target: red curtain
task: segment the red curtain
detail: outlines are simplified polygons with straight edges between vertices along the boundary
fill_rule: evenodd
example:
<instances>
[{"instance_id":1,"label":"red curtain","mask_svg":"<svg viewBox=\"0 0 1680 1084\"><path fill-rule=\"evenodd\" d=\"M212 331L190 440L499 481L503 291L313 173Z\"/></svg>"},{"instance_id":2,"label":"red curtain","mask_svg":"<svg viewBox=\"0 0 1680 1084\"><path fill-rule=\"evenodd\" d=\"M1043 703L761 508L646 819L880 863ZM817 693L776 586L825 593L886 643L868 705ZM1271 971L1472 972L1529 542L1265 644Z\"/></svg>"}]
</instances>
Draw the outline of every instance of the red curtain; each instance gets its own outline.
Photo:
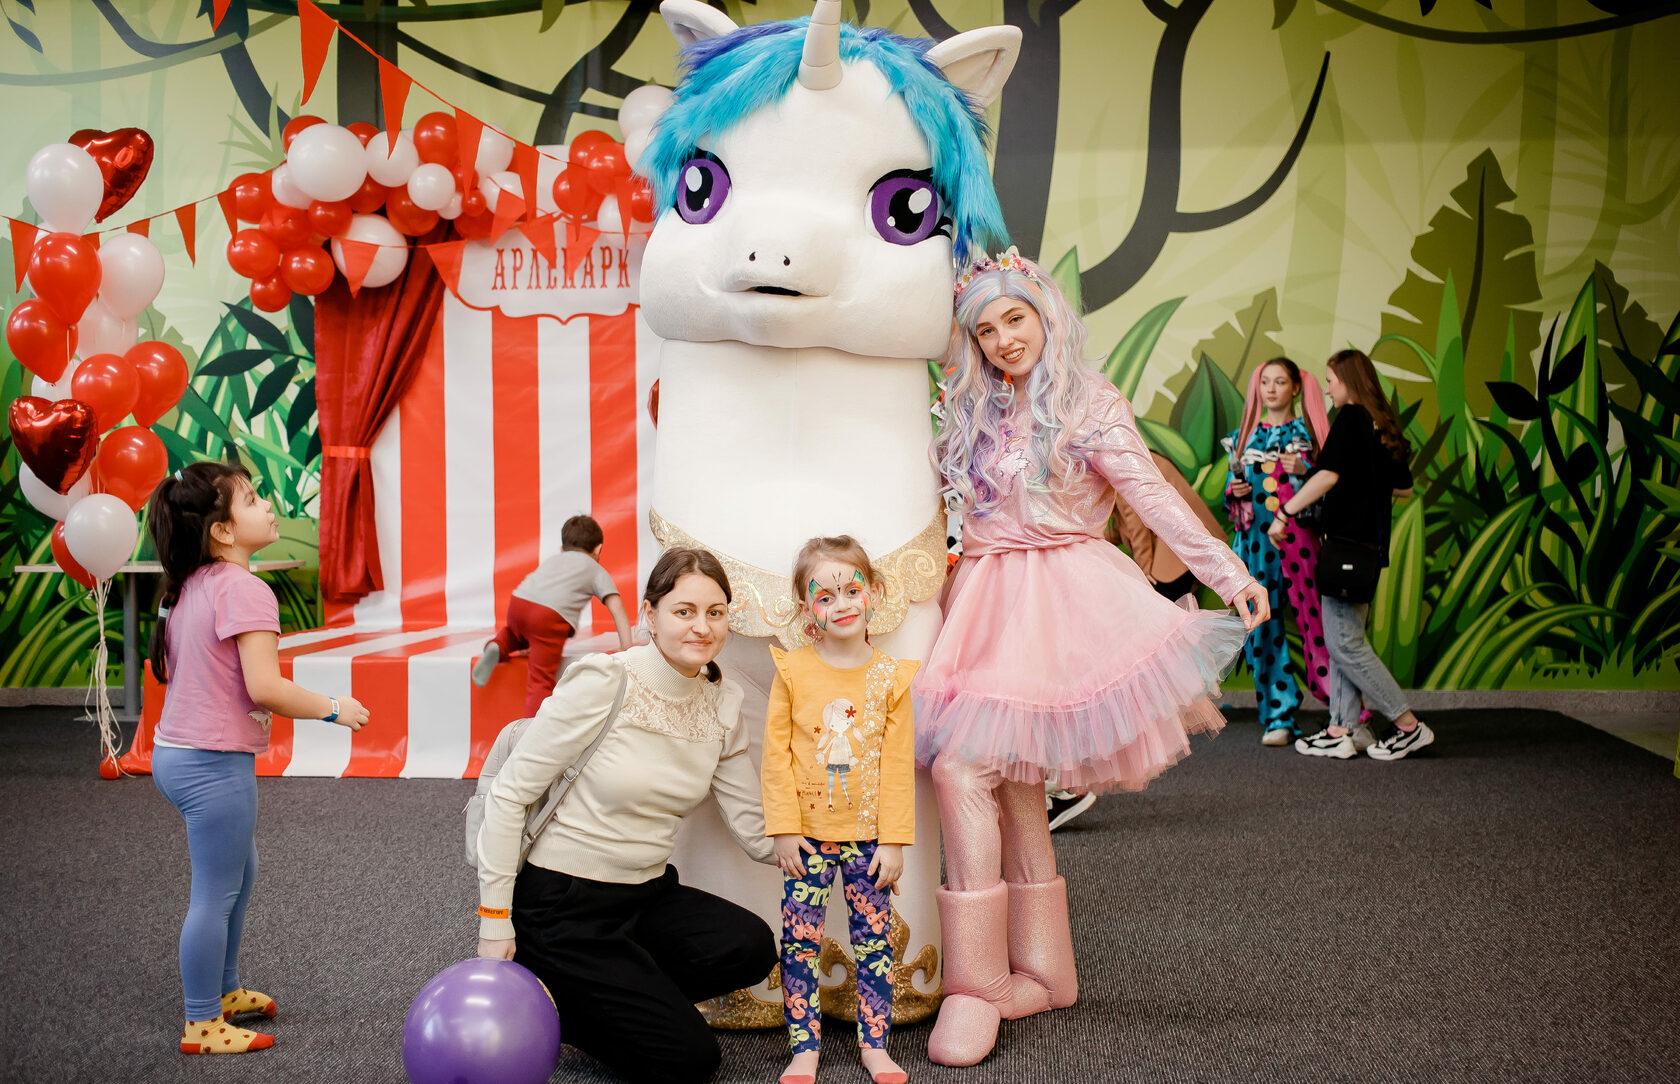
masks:
<instances>
[{"instance_id":1,"label":"red curtain","mask_svg":"<svg viewBox=\"0 0 1680 1084\"><path fill-rule=\"evenodd\" d=\"M417 373L442 302L444 286L423 246L449 237L451 224L442 222L433 233L417 239L404 272L388 286L360 290L353 299L342 274L315 301L316 394L322 454L320 510L320 582L326 601L346 605L384 586L374 514L375 498L369 448Z\"/></svg>"}]
</instances>

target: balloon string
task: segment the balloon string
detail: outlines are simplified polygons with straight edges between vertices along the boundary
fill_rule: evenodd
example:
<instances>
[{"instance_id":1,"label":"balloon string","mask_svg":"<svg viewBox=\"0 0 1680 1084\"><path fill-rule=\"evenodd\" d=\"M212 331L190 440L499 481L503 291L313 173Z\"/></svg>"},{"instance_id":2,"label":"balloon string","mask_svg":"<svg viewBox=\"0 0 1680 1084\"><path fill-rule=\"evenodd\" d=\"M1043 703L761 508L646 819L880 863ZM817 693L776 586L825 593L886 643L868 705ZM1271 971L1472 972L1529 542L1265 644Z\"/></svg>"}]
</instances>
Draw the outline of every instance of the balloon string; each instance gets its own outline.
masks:
<instances>
[{"instance_id":1,"label":"balloon string","mask_svg":"<svg viewBox=\"0 0 1680 1084\"><path fill-rule=\"evenodd\" d=\"M107 579L97 583L92 592L95 603L99 638L95 652L84 705L95 717L99 725L101 745L101 763L108 760L117 765L118 773L122 772L118 756L121 737L116 718L109 700L107 673L109 655L104 626L106 604L111 581Z\"/></svg>"}]
</instances>

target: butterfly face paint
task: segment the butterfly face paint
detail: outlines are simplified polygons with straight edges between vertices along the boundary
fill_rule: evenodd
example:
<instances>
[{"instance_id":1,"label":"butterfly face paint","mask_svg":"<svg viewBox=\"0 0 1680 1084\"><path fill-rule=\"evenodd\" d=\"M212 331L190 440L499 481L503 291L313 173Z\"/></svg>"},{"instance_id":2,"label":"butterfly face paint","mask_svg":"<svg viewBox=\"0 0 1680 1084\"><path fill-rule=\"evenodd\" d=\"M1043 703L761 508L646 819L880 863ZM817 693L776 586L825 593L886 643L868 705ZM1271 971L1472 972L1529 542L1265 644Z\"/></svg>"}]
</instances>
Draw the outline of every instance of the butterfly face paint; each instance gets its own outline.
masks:
<instances>
[{"instance_id":1,"label":"butterfly face paint","mask_svg":"<svg viewBox=\"0 0 1680 1084\"><path fill-rule=\"evenodd\" d=\"M805 587L806 604L812 616L812 624L825 635L845 639L866 634L868 621L872 613L871 590L863 572L843 562L830 560L817 565Z\"/></svg>"}]
</instances>

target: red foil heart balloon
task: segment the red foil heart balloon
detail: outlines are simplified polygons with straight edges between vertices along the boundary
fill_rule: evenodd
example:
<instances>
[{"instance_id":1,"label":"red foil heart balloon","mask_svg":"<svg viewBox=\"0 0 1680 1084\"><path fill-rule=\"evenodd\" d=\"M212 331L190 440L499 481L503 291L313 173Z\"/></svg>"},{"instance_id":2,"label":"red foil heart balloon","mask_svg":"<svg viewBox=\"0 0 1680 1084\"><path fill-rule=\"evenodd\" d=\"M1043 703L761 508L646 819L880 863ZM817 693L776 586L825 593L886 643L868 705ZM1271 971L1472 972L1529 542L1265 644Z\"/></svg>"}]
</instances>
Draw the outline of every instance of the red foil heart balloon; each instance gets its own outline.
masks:
<instances>
[{"instance_id":1,"label":"red foil heart balloon","mask_svg":"<svg viewBox=\"0 0 1680 1084\"><path fill-rule=\"evenodd\" d=\"M130 127L107 133L96 129L82 129L70 136L69 142L84 149L98 163L104 178L104 195L95 217L100 222L127 203L146 177L154 156L154 144L148 133L139 128Z\"/></svg>"},{"instance_id":2,"label":"red foil heart balloon","mask_svg":"<svg viewBox=\"0 0 1680 1084\"><path fill-rule=\"evenodd\" d=\"M8 412L8 428L21 457L40 481L60 494L66 493L93 464L99 443L99 432L93 409L76 399L59 400L55 403L36 396L22 396L13 401Z\"/></svg>"}]
</instances>

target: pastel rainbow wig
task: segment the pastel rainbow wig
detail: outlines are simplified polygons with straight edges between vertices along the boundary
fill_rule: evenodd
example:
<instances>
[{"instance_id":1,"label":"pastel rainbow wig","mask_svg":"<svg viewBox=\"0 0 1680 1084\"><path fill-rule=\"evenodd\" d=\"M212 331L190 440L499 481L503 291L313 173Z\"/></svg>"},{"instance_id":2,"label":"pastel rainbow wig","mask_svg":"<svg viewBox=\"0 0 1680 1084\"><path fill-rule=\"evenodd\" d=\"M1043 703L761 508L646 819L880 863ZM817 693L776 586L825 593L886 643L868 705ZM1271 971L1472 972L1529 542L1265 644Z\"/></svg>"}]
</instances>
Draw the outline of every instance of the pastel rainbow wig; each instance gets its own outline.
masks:
<instances>
[{"instance_id":1,"label":"pastel rainbow wig","mask_svg":"<svg viewBox=\"0 0 1680 1084\"><path fill-rule=\"evenodd\" d=\"M983 310L992 302L1006 296L1023 301L1036 311L1046 332L1044 353L1027 378L1026 391L1034 424L1030 440L1033 471L1025 476L1029 487L1042 491L1087 469L1081 438L1074 431L1087 405L1089 371L1082 360L1087 328L1049 275L1011 250L1005 266L970 271L957 298L951 341L941 363L946 376L943 424L930 453L946 484L942 492L949 509L970 515L985 515L1003 502L1003 490L990 471L1002 448L1002 423L1013 397L1013 387L985 357L973 333Z\"/></svg>"}]
</instances>

